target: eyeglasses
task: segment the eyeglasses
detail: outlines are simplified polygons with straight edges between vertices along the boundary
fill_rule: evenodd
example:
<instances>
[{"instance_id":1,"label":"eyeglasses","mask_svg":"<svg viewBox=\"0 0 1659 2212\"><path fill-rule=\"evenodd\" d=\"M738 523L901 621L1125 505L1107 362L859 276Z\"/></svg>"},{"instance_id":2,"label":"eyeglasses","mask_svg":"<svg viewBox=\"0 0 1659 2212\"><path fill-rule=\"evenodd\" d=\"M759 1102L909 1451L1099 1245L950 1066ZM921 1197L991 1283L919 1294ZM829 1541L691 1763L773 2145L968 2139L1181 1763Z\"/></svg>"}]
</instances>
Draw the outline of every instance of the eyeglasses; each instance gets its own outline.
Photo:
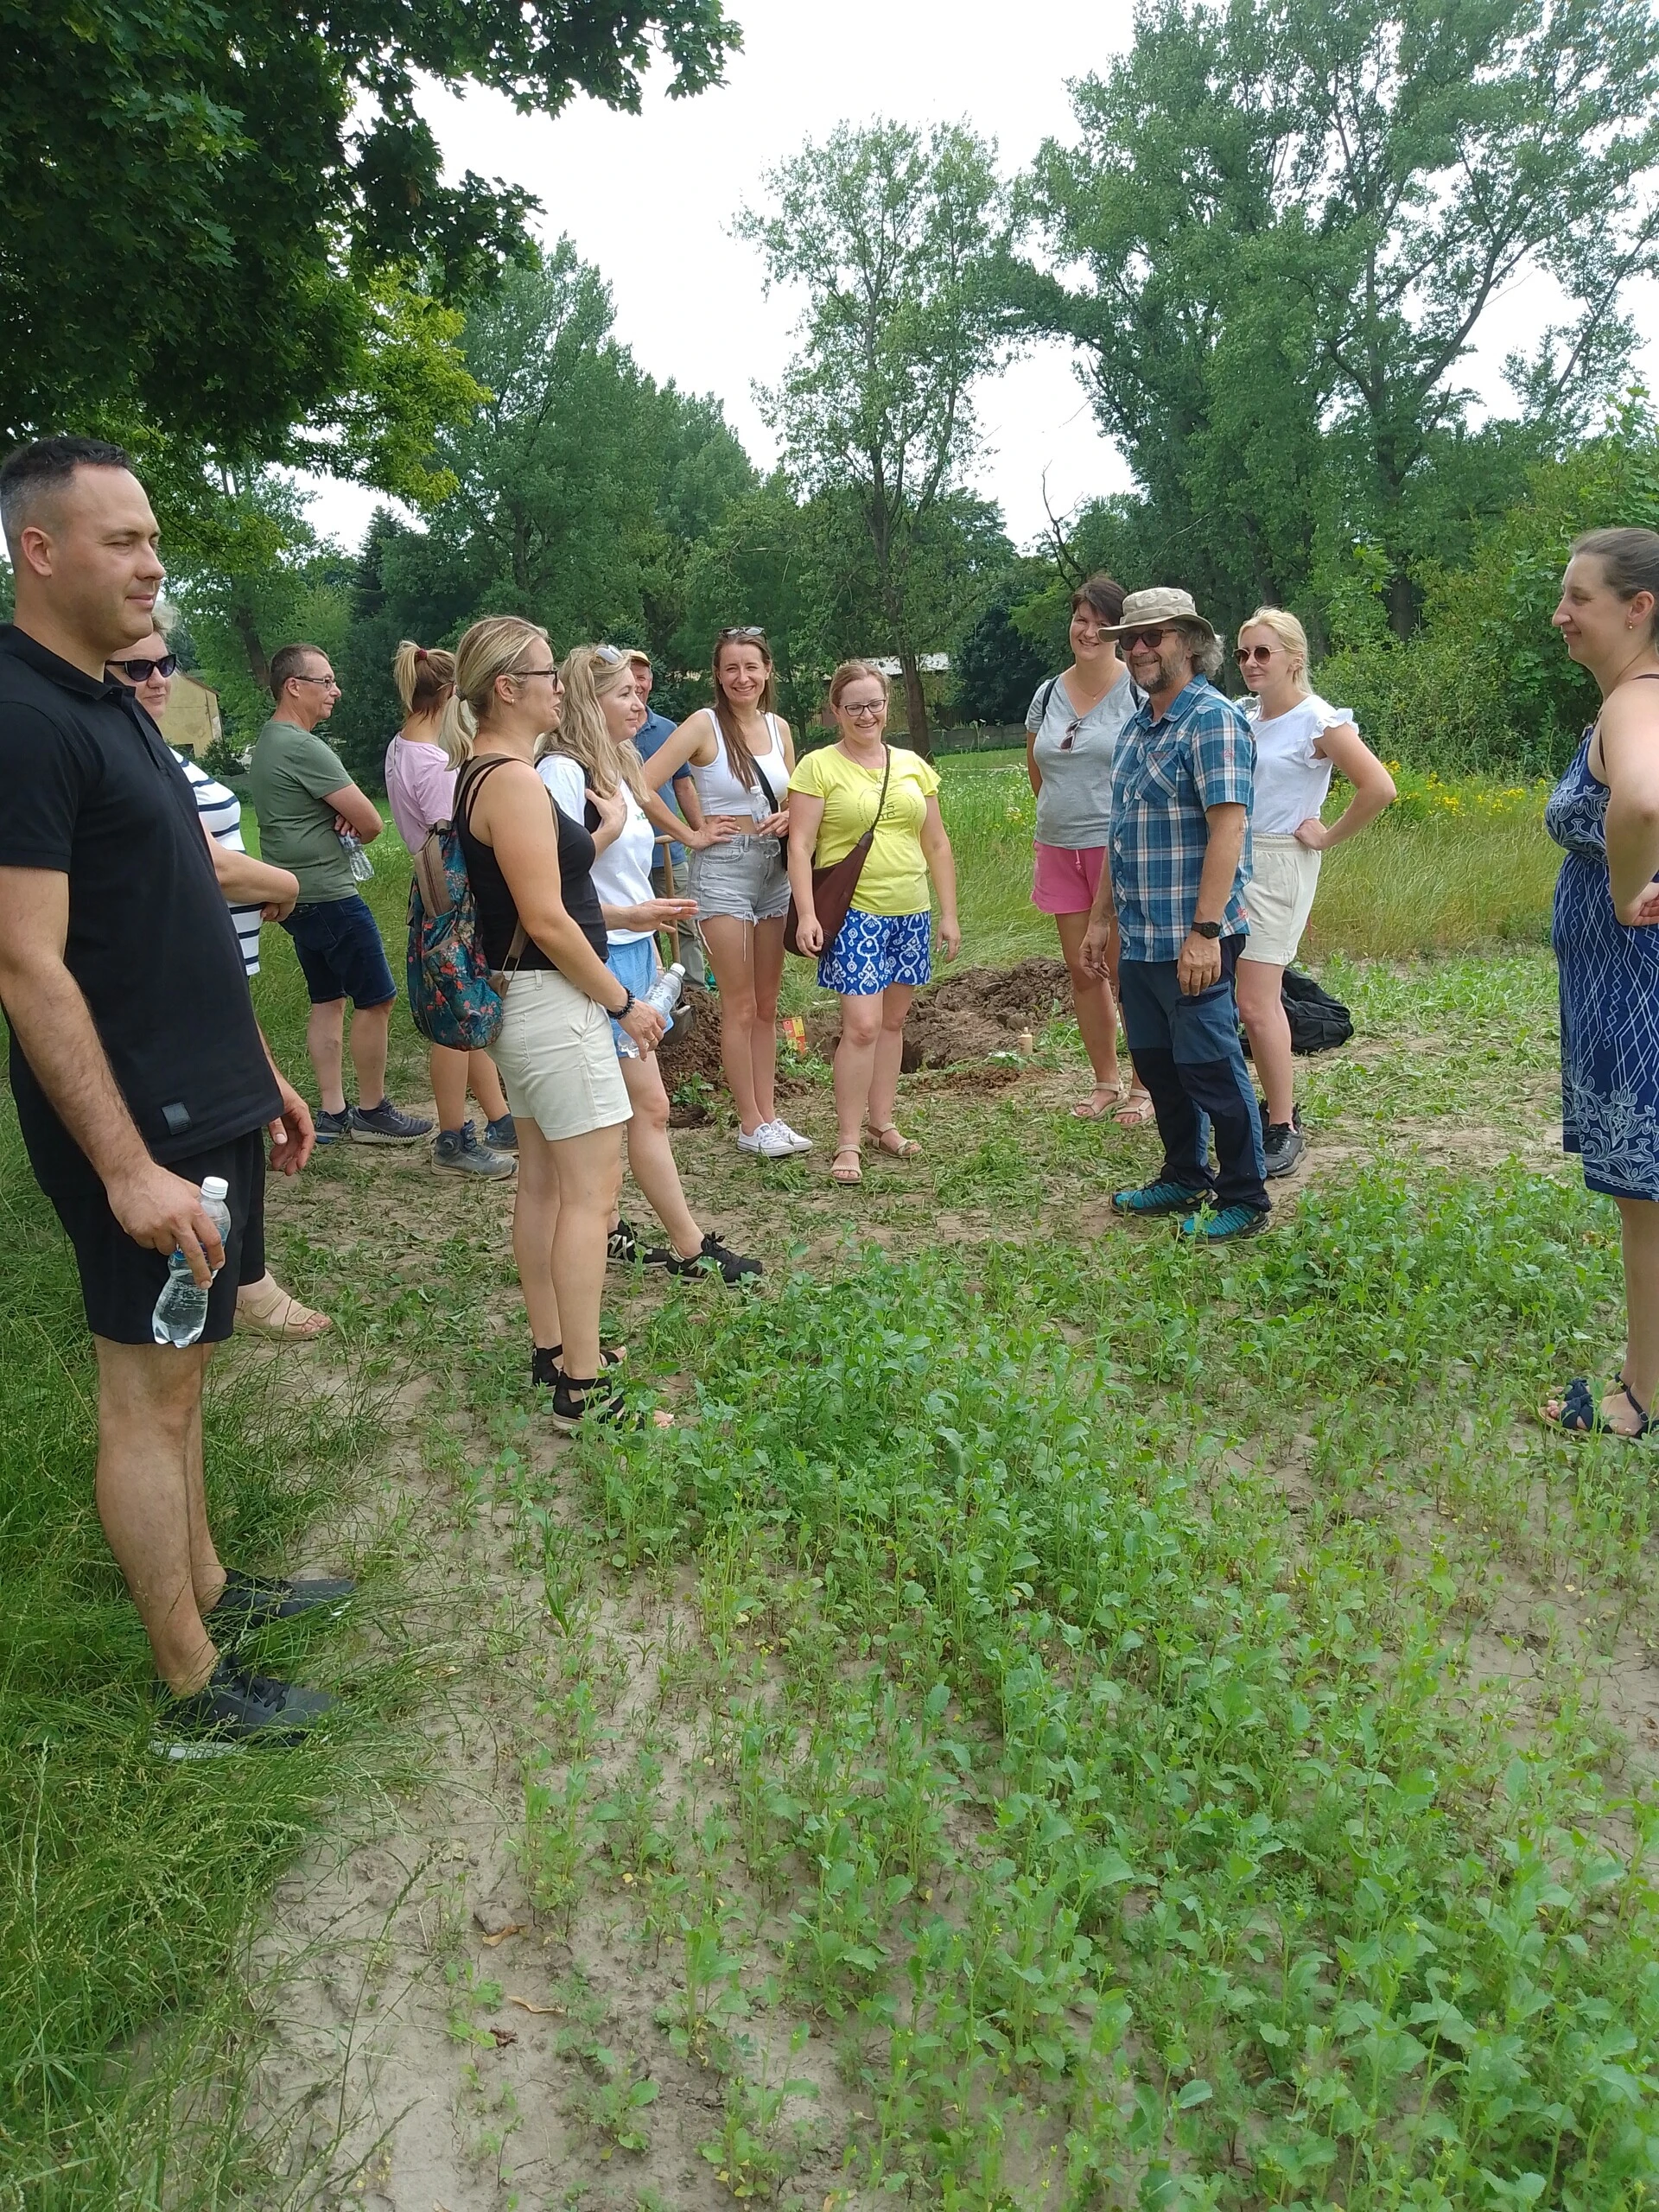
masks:
<instances>
[{"instance_id":1,"label":"eyeglasses","mask_svg":"<svg viewBox=\"0 0 1659 2212\"><path fill-rule=\"evenodd\" d=\"M292 677L288 680L319 684L327 688L339 688L334 675L331 672L325 676L305 675L296 675Z\"/></svg>"},{"instance_id":2,"label":"eyeglasses","mask_svg":"<svg viewBox=\"0 0 1659 2212\"><path fill-rule=\"evenodd\" d=\"M1122 649L1126 652L1139 645L1155 651L1172 632L1162 626L1123 632L1120 636L1119 643Z\"/></svg>"},{"instance_id":3,"label":"eyeglasses","mask_svg":"<svg viewBox=\"0 0 1659 2212\"><path fill-rule=\"evenodd\" d=\"M515 680L526 681L539 678L551 679L556 686L562 687L562 679L556 668L552 666L540 669L521 670L512 671Z\"/></svg>"},{"instance_id":4,"label":"eyeglasses","mask_svg":"<svg viewBox=\"0 0 1659 2212\"><path fill-rule=\"evenodd\" d=\"M1241 645L1236 650L1235 658L1239 666L1243 667L1253 663L1259 665L1266 664L1272 658L1273 648L1266 645L1246 647Z\"/></svg>"},{"instance_id":5,"label":"eyeglasses","mask_svg":"<svg viewBox=\"0 0 1659 2212\"><path fill-rule=\"evenodd\" d=\"M861 702L852 705L842 701L839 709L849 719L859 721L880 719L887 711L886 702Z\"/></svg>"},{"instance_id":6,"label":"eyeglasses","mask_svg":"<svg viewBox=\"0 0 1659 2212\"><path fill-rule=\"evenodd\" d=\"M156 659L134 658L112 660L105 664L107 667L120 670L134 685L141 685L153 676L170 677L178 666L177 655L168 653Z\"/></svg>"}]
</instances>

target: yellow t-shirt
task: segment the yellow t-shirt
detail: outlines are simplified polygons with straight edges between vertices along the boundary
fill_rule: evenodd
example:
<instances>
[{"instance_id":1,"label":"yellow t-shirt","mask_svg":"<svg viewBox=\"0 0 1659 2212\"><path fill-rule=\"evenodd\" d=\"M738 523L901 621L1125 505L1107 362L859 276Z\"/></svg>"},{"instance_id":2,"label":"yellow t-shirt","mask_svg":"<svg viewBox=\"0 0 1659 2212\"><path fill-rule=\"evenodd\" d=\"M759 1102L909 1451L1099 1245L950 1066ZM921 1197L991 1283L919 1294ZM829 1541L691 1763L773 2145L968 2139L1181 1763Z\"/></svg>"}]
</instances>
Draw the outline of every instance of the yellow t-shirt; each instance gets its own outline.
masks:
<instances>
[{"instance_id":1,"label":"yellow t-shirt","mask_svg":"<svg viewBox=\"0 0 1659 2212\"><path fill-rule=\"evenodd\" d=\"M889 917L926 912L931 905L929 880L920 841L928 798L938 791L939 778L931 766L913 752L891 747L891 774L874 842L861 874L853 904L860 912ZM790 789L823 799L824 810L815 848L814 866L828 867L846 855L870 827L881 789L882 770L861 767L833 743L804 753L792 774Z\"/></svg>"}]
</instances>

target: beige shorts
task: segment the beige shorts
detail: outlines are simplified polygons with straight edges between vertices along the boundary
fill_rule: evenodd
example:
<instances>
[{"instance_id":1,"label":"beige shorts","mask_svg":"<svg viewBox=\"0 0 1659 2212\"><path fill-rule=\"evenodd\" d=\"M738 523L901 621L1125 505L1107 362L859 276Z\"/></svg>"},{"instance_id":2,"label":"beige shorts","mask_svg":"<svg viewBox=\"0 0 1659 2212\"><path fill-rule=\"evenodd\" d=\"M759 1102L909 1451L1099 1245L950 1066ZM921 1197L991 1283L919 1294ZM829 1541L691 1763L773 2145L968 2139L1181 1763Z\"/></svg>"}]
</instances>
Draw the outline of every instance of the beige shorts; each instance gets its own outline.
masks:
<instances>
[{"instance_id":1,"label":"beige shorts","mask_svg":"<svg viewBox=\"0 0 1659 2212\"><path fill-rule=\"evenodd\" d=\"M1323 854L1300 843L1294 835L1253 835L1253 872L1243 897L1250 929L1241 957L1283 967L1294 964L1316 892Z\"/></svg>"},{"instance_id":2,"label":"beige shorts","mask_svg":"<svg viewBox=\"0 0 1659 2212\"><path fill-rule=\"evenodd\" d=\"M516 971L507 984L501 1030L491 1050L515 1119L532 1121L550 1141L571 1138L628 1122L632 1113L618 1059L607 1012L555 969Z\"/></svg>"}]
</instances>

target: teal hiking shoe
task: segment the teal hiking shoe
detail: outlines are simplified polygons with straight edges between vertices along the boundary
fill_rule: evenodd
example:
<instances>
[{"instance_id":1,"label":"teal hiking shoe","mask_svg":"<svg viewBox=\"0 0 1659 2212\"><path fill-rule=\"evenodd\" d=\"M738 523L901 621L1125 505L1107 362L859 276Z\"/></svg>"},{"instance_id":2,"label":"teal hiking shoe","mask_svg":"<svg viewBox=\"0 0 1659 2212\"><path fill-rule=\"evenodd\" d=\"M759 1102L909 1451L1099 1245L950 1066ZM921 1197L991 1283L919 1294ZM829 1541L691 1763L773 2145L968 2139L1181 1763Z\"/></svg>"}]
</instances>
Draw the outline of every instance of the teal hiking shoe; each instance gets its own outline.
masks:
<instances>
[{"instance_id":1,"label":"teal hiking shoe","mask_svg":"<svg viewBox=\"0 0 1659 2212\"><path fill-rule=\"evenodd\" d=\"M1111 1202L1114 1210L1124 1215L1147 1217L1166 1215L1185 1211L1201 1203L1206 1196L1205 1189L1182 1185L1172 1179L1160 1179L1141 1186L1114 1192Z\"/></svg>"},{"instance_id":2,"label":"teal hiking shoe","mask_svg":"<svg viewBox=\"0 0 1659 2212\"><path fill-rule=\"evenodd\" d=\"M1181 1223L1178 1234L1184 1240L1194 1243L1220 1242L1255 1235L1268 1227L1271 1210L1235 1205L1214 1211L1195 1212Z\"/></svg>"}]
</instances>

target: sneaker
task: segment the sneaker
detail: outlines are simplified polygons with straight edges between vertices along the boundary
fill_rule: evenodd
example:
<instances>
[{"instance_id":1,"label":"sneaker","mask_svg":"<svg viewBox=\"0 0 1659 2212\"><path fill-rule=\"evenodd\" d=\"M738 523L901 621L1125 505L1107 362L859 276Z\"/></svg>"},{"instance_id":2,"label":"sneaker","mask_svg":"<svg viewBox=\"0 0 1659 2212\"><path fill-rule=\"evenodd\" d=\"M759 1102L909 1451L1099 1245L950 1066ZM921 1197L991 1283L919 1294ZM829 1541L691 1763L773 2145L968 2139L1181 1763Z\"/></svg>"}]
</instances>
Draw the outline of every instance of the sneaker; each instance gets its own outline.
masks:
<instances>
[{"instance_id":1,"label":"sneaker","mask_svg":"<svg viewBox=\"0 0 1659 2212\"><path fill-rule=\"evenodd\" d=\"M222 1659L204 1689L188 1696L175 1696L161 1683L156 1686L158 1714L150 1749L155 1755L178 1761L228 1755L243 1745L283 1746L296 1744L335 1707L336 1700L326 1694L247 1673Z\"/></svg>"},{"instance_id":2,"label":"sneaker","mask_svg":"<svg viewBox=\"0 0 1659 2212\"><path fill-rule=\"evenodd\" d=\"M559 1363L563 1351L562 1344L550 1347L533 1347L531 1378L532 1388L556 1389L561 1375ZM601 1348L601 1357L602 1368L610 1369L621 1364L626 1356L626 1347Z\"/></svg>"},{"instance_id":3,"label":"sneaker","mask_svg":"<svg viewBox=\"0 0 1659 2212\"><path fill-rule=\"evenodd\" d=\"M1271 1209L1235 1205L1219 1210L1193 1214L1181 1223L1178 1234L1181 1239L1193 1243L1225 1241L1257 1234L1268 1226Z\"/></svg>"},{"instance_id":4,"label":"sneaker","mask_svg":"<svg viewBox=\"0 0 1659 2212\"><path fill-rule=\"evenodd\" d=\"M620 1392L612 1389L596 1380L574 1382L560 1370L554 1384L550 1416L553 1426L563 1433L573 1433L585 1422L617 1429L636 1429L642 1425L642 1416L629 1408Z\"/></svg>"},{"instance_id":5,"label":"sneaker","mask_svg":"<svg viewBox=\"0 0 1659 2212\"><path fill-rule=\"evenodd\" d=\"M225 1587L207 1618L215 1632L222 1626L235 1634L325 1609L335 1618L341 1615L355 1592L356 1583L349 1578L308 1578L298 1580L272 1580L245 1575L232 1570L228 1573Z\"/></svg>"},{"instance_id":6,"label":"sneaker","mask_svg":"<svg viewBox=\"0 0 1659 2212\"><path fill-rule=\"evenodd\" d=\"M744 1133L740 1129L736 1141L738 1150L741 1153L772 1160L792 1157L797 1147L777 1122L761 1123L753 1133Z\"/></svg>"},{"instance_id":7,"label":"sneaker","mask_svg":"<svg viewBox=\"0 0 1659 2212\"><path fill-rule=\"evenodd\" d=\"M813 1141L794 1129L781 1118L778 1118L769 1126L776 1132L780 1133L786 1141L791 1152L798 1154L809 1153L815 1148Z\"/></svg>"},{"instance_id":8,"label":"sneaker","mask_svg":"<svg viewBox=\"0 0 1659 2212\"><path fill-rule=\"evenodd\" d=\"M411 1142L431 1133L434 1124L430 1118L404 1115L385 1096L376 1108L366 1109L359 1105L353 1110L349 1133L354 1140L367 1142L397 1143Z\"/></svg>"},{"instance_id":9,"label":"sneaker","mask_svg":"<svg viewBox=\"0 0 1659 2212\"><path fill-rule=\"evenodd\" d=\"M607 1242L607 1261L620 1264L630 1264L640 1257L640 1250L636 1234L624 1218L619 1218L617 1224L608 1233Z\"/></svg>"},{"instance_id":10,"label":"sneaker","mask_svg":"<svg viewBox=\"0 0 1659 2212\"><path fill-rule=\"evenodd\" d=\"M1306 1148L1306 1139L1299 1128L1293 1123L1267 1125L1263 1131L1264 1176L1268 1179L1281 1177L1293 1172Z\"/></svg>"},{"instance_id":11,"label":"sneaker","mask_svg":"<svg viewBox=\"0 0 1659 2212\"><path fill-rule=\"evenodd\" d=\"M1128 1216L1160 1216L1185 1211L1205 1198L1205 1190L1182 1185L1172 1179L1159 1179L1141 1186L1115 1192L1111 1201L1114 1210Z\"/></svg>"},{"instance_id":12,"label":"sneaker","mask_svg":"<svg viewBox=\"0 0 1659 2212\"><path fill-rule=\"evenodd\" d=\"M348 1103L338 1115L320 1108L314 1118L316 1145L322 1146L342 1140L351 1134L354 1119L354 1109Z\"/></svg>"},{"instance_id":13,"label":"sneaker","mask_svg":"<svg viewBox=\"0 0 1659 2212\"><path fill-rule=\"evenodd\" d=\"M516 1154L518 1147L515 1120L509 1111L498 1119L486 1122L483 1142L486 1149L498 1153Z\"/></svg>"},{"instance_id":14,"label":"sneaker","mask_svg":"<svg viewBox=\"0 0 1659 2212\"><path fill-rule=\"evenodd\" d=\"M511 1177L516 1173L516 1161L480 1146L470 1120L458 1130L440 1131L433 1147L433 1165L438 1170L497 1179Z\"/></svg>"},{"instance_id":15,"label":"sneaker","mask_svg":"<svg viewBox=\"0 0 1659 2212\"><path fill-rule=\"evenodd\" d=\"M647 1253L647 1262L663 1266L670 1274L680 1276L717 1275L726 1285L733 1285L747 1278L759 1277L764 1271L760 1261L736 1255L721 1243L714 1230L705 1233L699 1253L687 1258L665 1247Z\"/></svg>"}]
</instances>

